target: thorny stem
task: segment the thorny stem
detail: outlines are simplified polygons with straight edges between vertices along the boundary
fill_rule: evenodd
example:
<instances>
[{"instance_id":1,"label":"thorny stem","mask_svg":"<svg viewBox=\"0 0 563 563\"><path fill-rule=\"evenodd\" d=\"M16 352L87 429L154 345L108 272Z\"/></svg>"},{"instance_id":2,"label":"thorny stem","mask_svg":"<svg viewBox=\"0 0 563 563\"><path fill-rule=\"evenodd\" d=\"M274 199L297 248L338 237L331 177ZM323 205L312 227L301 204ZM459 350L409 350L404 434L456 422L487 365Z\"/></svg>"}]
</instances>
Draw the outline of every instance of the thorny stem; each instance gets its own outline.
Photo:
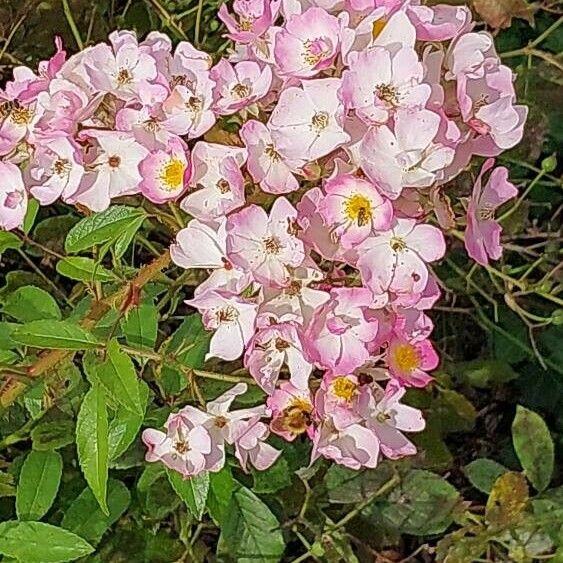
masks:
<instances>
[{"instance_id":1,"label":"thorny stem","mask_svg":"<svg viewBox=\"0 0 563 563\"><path fill-rule=\"evenodd\" d=\"M120 289L103 300L93 302L86 316L80 324L85 328L91 328L99 321L108 310L115 306L120 306L126 298L132 287L139 289L158 276L170 263L170 255L167 251L151 263L142 268L134 279L126 284ZM74 356L76 351L64 350L45 351L34 364L26 367L26 372L29 377L35 379L46 374L59 363ZM13 403L28 386L10 377L0 386L0 410L3 410Z\"/></svg>"}]
</instances>

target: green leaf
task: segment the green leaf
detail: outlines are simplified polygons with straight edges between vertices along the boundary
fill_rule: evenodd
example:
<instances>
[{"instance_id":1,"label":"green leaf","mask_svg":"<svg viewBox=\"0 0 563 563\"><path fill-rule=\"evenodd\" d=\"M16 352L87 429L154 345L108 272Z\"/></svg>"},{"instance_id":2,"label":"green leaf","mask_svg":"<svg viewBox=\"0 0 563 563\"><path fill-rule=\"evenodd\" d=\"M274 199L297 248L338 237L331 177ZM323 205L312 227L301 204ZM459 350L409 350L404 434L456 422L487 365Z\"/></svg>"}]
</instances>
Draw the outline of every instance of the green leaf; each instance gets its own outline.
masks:
<instances>
[{"instance_id":1,"label":"green leaf","mask_svg":"<svg viewBox=\"0 0 563 563\"><path fill-rule=\"evenodd\" d=\"M107 504L107 488L109 453L108 442L108 418L104 391L100 385L93 385L84 397L77 419L76 434L76 439L79 462L86 480L104 513L108 516L109 512Z\"/></svg>"},{"instance_id":2,"label":"green leaf","mask_svg":"<svg viewBox=\"0 0 563 563\"><path fill-rule=\"evenodd\" d=\"M161 520L180 506L181 501L179 497L173 489L166 475L165 469L162 464L155 463L146 466L137 483L137 490L139 499L145 515L150 519Z\"/></svg>"},{"instance_id":3,"label":"green leaf","mask_svg":"<svg viewBox=\"0 0 563 563\"><path fill-rule=\"evenodd\" d=\"M16 290L7 297L3 308L3 312L24 323L44 319L50 319L61 320L61 312L55 299L47 291L31 285L21 287Z\"/></svg>"},{"instance_id":4,"label":"green leaf","mask_svg":"<svg viewBox=\"0 0 563 563\"><path fill-rule=\"evenodd\" d=\"M59 420L61 421L41 422L33 428L30 434L32 441L33 449L39 451L56 450L74 442L74 426L71 420Z\"/></svg>"},{"instance_id":5,"label":"green leaf","mask_svg":"<svg viewBox=\"0 0 563 563\"><path fill-rule=\"evenodd\" d=\"M99 381L110 397L125 408L138 415L142 415L144 410L140 397L138 380L134 364L128 355L120 350L120 346L117 340L113 338L107 347L104 361L92 352L85 356L83 365L90 381Z\"/></svg>"},{"instance_id":6,"label":"green leaf","mask_svg":"<svg viewBox=\"0 0 563 563\"><path fill-rule=\"evenodd\" d=\"M124 230L129 228L131 224L140 220L140 217L145 217L145 213L142 209L119 205L114 205L103 211L84 218L70 230L65 241L65 250L70 253L76 253L81 251L106 242L116 240L123 234Z\"/></svg>"},{"instance_id":7,"label":"green leaf","mask_svg":"<svg viewBox=\"0 0 563 563\"><path fill-rule=\"evenodd\" d=\"M0 553L6 556L15 558L26 563L60 563L75 560L88 555L94 551L93 547L82 538L62 528L40 522L27 522L8 521L0 523Z\"/></svg>"},{"instance_id":8,"label":"green leaf","mask_svg":"<svg viewBox=\"0 0 563 563\"><path fill-rule=\"evenodd\" d=\"M16 497L16 512L19 520L38 520L47 513L57 494L61 478L63 463L60 454L53 451L31 451L26 457L21 470L18 483Z\"/></svg>"},{"instance_id":9,"label":"green leaf","mask_svg":"<svg viewBox=\"0 0 563 563\"><path fill-rule=\"evenodd\" d=\"M11 249L16 250L22 247L23 242L18 236L13 233L5 231L0 231L0 256L7 250Z\"/></svg>"},{"instance_id":10,"label":"green leaf","mask_svg":"<svg viewBox=\"0 0 563 563\"><path fill-rule=\"evenodd\" d=\"M157 338L158 324L158 311L155 305L151 303L143 303L128 312L127 318L123 320L122 325L123 332L128 344L133 347L146 348L153 349Z\"/></svg>"},{"instance_id":11,"label":"green leaf","mask_svg":"<svg viewBox=\"0 0 563 563\"><path fill-rule=\"evenodd\" d=\"M343 504L358 503L364 501L384 485L394 474L393 468L389 462L381 462L377 468L360 471L354 470L338 465L331 465L326 474L325 481L329 500L333 503Z\"/></svg>"},{"instance_id":12,"label":"green leaf","mask_svg":"<svg viewBox=\"0 0 563 563\"><path fill-rule=\"evenodd\" d=\"M235 482L232 476L230 467L226 466L220 471L209 474L210 480L210 484L209 493L207 501L207 506L210 514L217 525L222 524L235 486Z\"/></svg>"},{"instance_id":13,"label":"green leaf","mask_svg":"<svg viewBox=\"0 0 563 563\"><path fill-rule=\"evenodd\" d=\"M31 230L35 221L39 208L39 202L34 199L30 199L28 202L27 208L22 227L23 232L27 235Z\"/></svg>"},{"instance_id":14,"label":"green leaf","mask_svg":"<svg viewBox=\"0 0 563 563\"><path fill-rule=\"evenodd\" d=\"M540 492L545 490L551 481L554 465L554 445L548 428L543 419L538 414L519 405L512 426L512 435L514 448L527 477L535 488Z\"/></svg>"},{"instance_id":15,"label":"green leaf","mask_svg":"<svg viewBox=\"0 0 563 563\"><path fill-rule=\"evenodd\" d=\"M285 548L284 541L279 522L269 508L259 498L246 488L241 486L233 494L225 515L219 540L218 555L226 555L239 563L270 563L280 561Z\"/></svg>"},{"instance_id":16,"label":"green leaf","mask_svg":"<svg viewBox=\"0 0 563 563\"><path fill-rule=\"evenodd\" d=\"M0 471L0 497L12 496L16 496L16 490L14 486L14 478L12 474Z\"/></svg>"},{"instance_id":17,"label":"green leaf","mask_svg":"<svg viewBox=\"0 0 563 563\"><path fill-rule=\"evenodd\" d=\"M254 492L261 494L269 494L274 493L291 485L292 481L292 473L285 458L280 458L270 467L264 471L254 470L252 472L254 483L252 488Z\"/></svg>"},{"instance_id":18,"label":"green leaf","mask_svg":"<svg viewBox=\"0 0 563 563\"><path fill-rule=\"evenodd\" d=\"M172 487L177 494L184 502L196 520L201 520L205 509L209 488L210 480L208 472L203 472L195 476L185 479L177 472L167 468L168 478Z\"/></svg>"},{"instance_id":19,"label":"green leaf","mask_svg":"<svg viewBox=\"0 0 563 563\"><path fill-rule=\"evenodd\" d=\"M129 447L136 437L142 424L149 395L149 388L145 382L140 381L140 393L141 403L143 407L142 413L137 414L121 406L117 410L114 416L109 423L109 434L108 438L109 444L109 458L113 461L120 457Z\"/></svg>"},{"instance_id":20,"label":"green leaf","mask_svg":"<svg viewBox=\"0 0 563 563\"><path fill-rule=\"evenodd\" d=\"M93 544L97 544L101 539L104 533L117 521L130 505L131 495L124 483L110 478L108 482L108 503L109 515L104 514L100 508L90 488L86 487L65 511L61 526L66 529L80 536Z\"/></svg>"},{"instance_id":21,"label":"green leaf","mask_svg":"<svg viewBox=\"0 0 563 563\"><path fill-rule=\"evenodd\" d=\"M201 369L204 363L205 356L209 349L210 333L204 329L200 315L194 314L186 317L173 336L162 345L160 351L164 354L173 356L182 364L193 369ZM187 385L186 377L178 368L165 363L162 367L160 374L162 386L165 392L172 395L180 393Z\"/></svg>"},{"instance_id":22,"label":"green leaf","mask_svg":"<svg viewBox=\"0 0 563 563\"><path fill-rule=\"evenodd\" d=\"M459 494L453 486L440 476L424 470L412 470L405 477L399 487L392 491L388 498L388 505L381 511L386 520L396 526L403 533L418 535L439 534L446 530L453 520L453 511L459 500Z\"/></svg>"},{"instance_id":23,"label":"green leaf","mask_svg":"<svg viewBox=\"0 0 563 563\"><path fill-rule=\"evenodd\" d=\"M58 262L56 266L57 272L62 275L71 279L79 281L90 282L96 281L105 282L114 281L118 279L114 274L91 258L83 257L66 257Z\"/></svg>"},{"instance_id":24,"label":"green leaf","mask_svg":"<svg viewBox=\"0 0 563 563\"><path fill-rule=\"evenodd\" d=\"M508 471L506 467L496 461L486 458L481 458L471 462L464 467L464 472L467 478L475 488L486 494L490 493L496 480L497 480L499 476Z\"/></svg>"},{"instance_id":25,"label":"green leaf","mask_svg":"<svg viewBox=\"0 0 563 563\"><path fill-rule=\"evenodd\" d=\"M500 385L517 378L518 374L512 368L509 363L498 360L490 360L478 359L469 362L456 364L456 374L462 382L478 388L485 389Z\"/></svg>"},{"instance_id":26,"label":"green leaf","mask_svg":"<svg viewBox=\"0 0 563 563\"><path fill-rule=\"evenodd\" d=\"M118 259L122 257L131 243L137 232L145 219L145 215L142 215L135 220L131 221L115 241L114 246L113 252L114 256Z\"/></svg>"},{"instance_id":27,"label":"green leaf","mask_svg":"<svg viewBox=\"0 0 563 563\"><path fill-rule=\"evenodd\" d=\"M84 350L98 347L100 344L91 333L87 331L78 324L64 320L40 320L33 321L15 329L11 334L12 340L30 346L38 348L73 350Z\"/></svg>"}]
</instances>

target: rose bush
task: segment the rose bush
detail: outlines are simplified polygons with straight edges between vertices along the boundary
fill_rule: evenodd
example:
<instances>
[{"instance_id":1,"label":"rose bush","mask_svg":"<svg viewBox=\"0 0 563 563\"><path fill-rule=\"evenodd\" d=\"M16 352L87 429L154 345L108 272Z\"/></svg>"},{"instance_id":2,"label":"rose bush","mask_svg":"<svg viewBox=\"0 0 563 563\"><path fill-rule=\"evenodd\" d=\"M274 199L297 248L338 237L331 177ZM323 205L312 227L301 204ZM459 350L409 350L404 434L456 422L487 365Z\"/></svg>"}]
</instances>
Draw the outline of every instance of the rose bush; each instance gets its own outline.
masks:
<instances>
[{"instance_id":1,"label":"rose bush","mask_svg":"<svg viewBox=\"0 0 563 563\"><path fill-rule=\"evenodd\" d=\"M276 521L272 513L247 489L236 488L230 475L233 455L244 475L290 464L289 443L299 444L304 484L323 458L350 470L393 468L389 461L416 455L415 434L424 431L432 410L404 396L433 384L440 358L431 339L434 324L430 316L446 284L435 268L449 254L445 234L464 241L467 256L502 279L507 275L491 266L503 252L497 210L519 193L497 158L522 140L528 107L517 103L513 71L500 60L491 33L477 29L468 6L428 5L400 0L332 2L237 0L217 12L232 43L228 56L216 57L183 40L175 44L167 34L153 31L143 38L123 29L69 57L58 38L55 54L36 69L18 65L0 95L0 222L5 248L17 249L28 237L39 207L63 205L84 216L65 232L64 255L37 239L31 242L57 260L56 272L80 284L68 295L40 272L43 281L63 295L64 309L35 284L20 284L5 304L7 349L0 401L4 407L21 398L30 411L28 380L53 372L78 390L76 436L78 462L89 488L104 515L112 514L108 468L129 453L140 433L155 481L166 466L169 483L197 519L208 509L213 520L228 529L227 507L233 494L240 513L250 506ZM280 559L283 543L277 530L264 548L236 545L234 560L240 560L258 550L262 561ZM468 199L447 191L455 179L473 167L478 170ZM448 516L427 534L446 530L458 500L443 482L434 492L447 498ZM135 273L135 243L156 257ZM515 437L516 452L534 487L546 489L545 476L533 478ZM342 522L329 524L327 535L336 542ZM35 463L60 464L60 456L48 447L52 457ZM22 552L1 546L0 553L22 559ZM229 383L209 393L203 382ZM303 541L311 558L327 554L315 549ZM88 544L81 545L71 558L89 553ZM399 483L395 468L388 487ZM176 277L162 275L173 264ZM22 533L16 522L6 533ZM309 496L295 521L302 521ZM219 550L227 554L231 536ZM333 482L345 474L333 469ZM165 293L157 309L153 299Z\"/></svg>"}]
</instances>

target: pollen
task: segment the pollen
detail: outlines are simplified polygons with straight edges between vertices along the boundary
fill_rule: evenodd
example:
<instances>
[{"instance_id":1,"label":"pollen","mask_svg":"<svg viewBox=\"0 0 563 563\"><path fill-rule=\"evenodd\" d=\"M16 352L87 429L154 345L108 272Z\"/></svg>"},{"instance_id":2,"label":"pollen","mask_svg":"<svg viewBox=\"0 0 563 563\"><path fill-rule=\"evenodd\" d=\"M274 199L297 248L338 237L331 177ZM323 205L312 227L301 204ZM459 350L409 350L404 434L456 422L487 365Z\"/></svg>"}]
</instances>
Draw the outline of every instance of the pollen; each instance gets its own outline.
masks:
<instances>
[{"instance_id":1,"label":"pollen","mask_svg":"<svg viewBox=\"0 0 563 563\"><path fill-rule=\"evenodd\" d=\"M174 445L174 449L181 455L182 455L186 453L190 450L189 445L186 440L177 440Z\"/></svg>"},{"instance_id":2,"label":"pollen","mask_svg":"<svg viewBox=\"0 0 563 563\"><path fill-rule=\"evenodd\" d=\"M245 32L249 32L252 31L253 27L253 21L248 19L241 18L239 22L237 27L239 31Z\"/></svg>"},{"instance_id":3,"label":"pollen","mask_svg":"<svg viewBox=\"0 0 563 563\"><path fill-rule=\"evenodd\" d=\"M490 220L494 218L495 210L491 207L485 206L481 208L480 208L478 212L478 216L481 221L483 221Z\"/></svg>"},{"instance_id":4,"label":"pollen","mask_svg":"<svg viewBox=\"0 0 563 563\"><path fill-rule=\"evenodd\" d=\"M217 321L221 323L229 322L233 322L238 319L239 313L233 306L227 306L218 310L216 314Z\"/></svg>"},{"instance_id":5,"label":"pollen","mask_svg":"<svg viewBox=\"0 0 563 563\"><path fill-rule=\"evenodd\" d=\"M183 186L183 180L185 169L185 165L180 159L171 159L165 166L160 176L164 189L168 191L173 191L177 190Z\"/></svg>"},{"instance_id":6,"label":"pollen","mask_svg":"<svg viewBox=\"0 0 563 563\"><path fill-rule=\"evenodd\" d=\"M237 83L231 88L231 92L233 96L241 99L247 98L251 93L251 89L248 85L241 83Z\"/></svg>"},{"instance_id":7,"label":"pollen","mask_svg":"<svg viewBox=\"0 0 563 563\"><path fill-rule=\"evenodd\" d=\"M220 179L216 184L216 186L220 193L224 195L230 192L231 192L231 190L229 182L225 179Z\"/></svg>"},{"instance_id":8,"label":"pollen","mask_svg":"<svg viewBox=\"0 0 563 563\"><path fill-rule=\"evenodd\" d=\"M53 164L53 173L59 176L64 176L70 172L71 165L68 159L57 159Z\"/></svg>"},{"instance_id":9,"label":"pollen","mask_svg":"<svg viewBox=\"0 0 563 563\"><path fill-rule=\"evenodd\" d=\"M390 243L391 249L395 252L399 252L404 251L407 247L407 246L404 240L398 237L395 237L391 238Z\"/></svg>"},{"instance_id":10,"label":"pollen","mask_svg":"<svg viewBox=\"0 0 563 563\"><path fill-rule=\"evenodd\" d=\"M304 44L304 48L303 57L305 61L309 66L313 67L330 54L330 48L326 41L322 38L317 38L317 39L306 41Z\"/></svg>"},{"instance_id":11,"label":"pollen","mask_svg":"<svg viewBox=\"0 0 563 563\"><path fill-rule=\"evenodd\" d=\"M395 106L399 105L400 97L397 88L392 86L388 84L379 84L375 86L375 93L377 97L385 102L390 105Z\"/></svg>"},{"instance_id":12,"label":"pollen","mask_svg":"<svg viewBox=\"0 0 563 563\"><path fill-rule=\"evenodd\" d=\"M265 146L264 154L273 162L278 162L281 160L281 156L275 149L273 144L269 144Z\"/></svg>"},{"instance_id":13,"label":"pollen","mask_svg":"<svg viewBox=\"0 0 563 563\"><path fill-rule=\"evenodd\" d=\"M344 212L349 220L355 223L360 227L367 225L370 221L372 217L372 210L370 201L364 196L360 194L354 194L346 200L344 204Z\"/></svg>"},{"instance_id":14,"label":"pollen","mask_svg":"<svg viewBox=\"0 0 563 563\"><path fill-rule=\"evenodd\" d=\"M274 255L279 254L282 247L282 245L278 237L274 236L264 238L263 243L265 251L268 254Z\"/></svg>"},{"instance_id":15,"label":"pollen","mask_svg":"<svg viewBox=\"0 0 563 563\"><path fill-rule=\"evenodd\" d=\"M392 352L394 362L402 372L411 372L420 366L420 357L415 347L410 344L399 344Z\"/></svg>"},{"instance_id":16,"label":"pollen","mask_svg":"<svg viewBox=\"0 0 563 563\"><path fill-rule=\"evenodd\" d=\"M340 376L335 379L330 386L332 394L341 399L349 403L357 391L357 386L355 382L351 380L344 376Z\"/></svg>"},{"instance_id":17,"label":"pollen","mask_svg":"<svg viewBox=\"0 0 563 563\"><path fill-rule=\"evenodd\" d=\"M118 85L122 86L128 84L132 82L133 78L129 70L127 69L120 69L117 75L117 81Z\"/></svg>"},{"instance_id":18,"label":"pollen","mask_svg":"<svg viewBox=\"0 0 563 563\"><path fill-rule=\"evenodd\" d=\"M121 163L121 159L118 155L113 155L108 158L108 165L112 168L117 168L119 167Z\"/></svg>"},{"instance_id":19,"label":"pollen","mask_svg":"<svg viewBox=\"0 0 563 563\"><path fill-rule=\"evenodd\" d=\"M324 111L319 111L321 112L316 112L313 116L311 120L311 126L313 130L319 133L328 127L329 123L329 114Z\"/></svg>"}]
</instances>

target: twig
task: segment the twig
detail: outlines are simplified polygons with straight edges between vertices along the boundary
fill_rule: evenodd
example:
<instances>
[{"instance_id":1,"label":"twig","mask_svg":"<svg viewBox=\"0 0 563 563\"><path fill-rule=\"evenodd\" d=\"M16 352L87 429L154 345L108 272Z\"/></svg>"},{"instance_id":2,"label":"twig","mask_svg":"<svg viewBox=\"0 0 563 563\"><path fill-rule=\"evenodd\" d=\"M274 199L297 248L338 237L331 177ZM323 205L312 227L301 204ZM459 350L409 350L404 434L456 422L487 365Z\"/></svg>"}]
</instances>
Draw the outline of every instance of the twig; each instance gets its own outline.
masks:
<instances>
[{"instance_id":1,"label":"twig","mask_svg":"<svg viewBox=\"0 0 563 563\"><path fill-rule=\"evenodd\" d=\"M140 270L136 277L120 289L102 301L94 301L91 306L86 316L80 324L85 328L92 328L98 320L102 318L106 312L114 306L122 304L133 287L140 289L153 279L159 275L161 271L170 264L170 255L167 250L158 258ZM67 350L51 350L43 353L35 363L27 367L27 373L30 378L38 378L46 373L63 360L73 357L75 352ZM0 409L4 409L13 403L27 387L10 376L0 387Z\"/></svg>"},{"instance_id":2,"label":"twig","mask_svg":"<svg viewBox=\"0 0 563 563\"><path fill-rule=\"evenodd\" d=\"M79 50L83 50L84 46L81 36L73 16L72 11L69 5L68 0L62 0L63 11L68 23Z\"/></svg>"}]
</instances>

